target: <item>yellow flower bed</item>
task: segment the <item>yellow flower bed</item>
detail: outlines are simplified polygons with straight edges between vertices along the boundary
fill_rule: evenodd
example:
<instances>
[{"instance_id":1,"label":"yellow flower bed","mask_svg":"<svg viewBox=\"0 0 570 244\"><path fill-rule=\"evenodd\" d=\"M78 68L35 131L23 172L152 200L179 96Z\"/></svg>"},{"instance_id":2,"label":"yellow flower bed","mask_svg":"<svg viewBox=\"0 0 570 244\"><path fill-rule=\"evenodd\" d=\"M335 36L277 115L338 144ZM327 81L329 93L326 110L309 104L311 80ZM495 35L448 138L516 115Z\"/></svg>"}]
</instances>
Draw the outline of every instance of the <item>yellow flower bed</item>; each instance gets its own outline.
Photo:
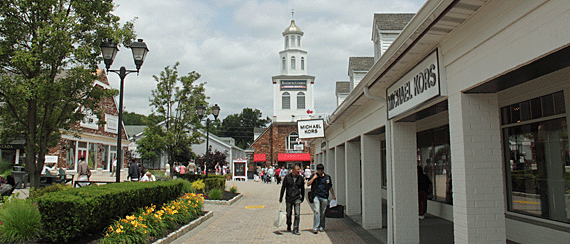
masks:
<instances>
[{"instance_id":1,"label":"yellow flower bed","mask_svg":"<svg viewBox=\"0 0 570 244\"><path fill-rule=\"evenodd\" d=\"M179 225L183 225L188 223L199 216L202 210L204 198L201 194L189 193L159 208L154 205L146 207L135 214L126 217L117 221L107 229L105 236L100 243L146 243L149 237L161 238L168 233L175 230Z\"/></svg>"}]
</instances>

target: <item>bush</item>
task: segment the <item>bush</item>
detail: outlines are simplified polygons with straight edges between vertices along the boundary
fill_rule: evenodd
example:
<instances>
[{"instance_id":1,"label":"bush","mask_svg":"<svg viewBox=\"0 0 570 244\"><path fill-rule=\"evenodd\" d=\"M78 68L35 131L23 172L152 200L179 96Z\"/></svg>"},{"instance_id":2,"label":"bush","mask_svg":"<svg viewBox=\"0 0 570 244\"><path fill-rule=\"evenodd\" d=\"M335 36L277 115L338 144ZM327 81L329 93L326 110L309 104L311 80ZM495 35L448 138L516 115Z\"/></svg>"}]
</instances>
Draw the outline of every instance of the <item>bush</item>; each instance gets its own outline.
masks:
<instances>
[{"instance_id":1,"label":"bush","mask_svg":"<svg viewBox=\"0 0 570 244\"><path fill-rule=\"evenodd\" d=\"M41 235L40 213L37 207L30 200L22 199L13 199L4 203L0 209L0 238L2 243L13 242L23 242L38 239Z\"/></svg>"},{"instance_id":2,"label":"bush","mask_svg":"<svg viewBox=\"0 0 570 244\"><path fill-rule=\"evenodd\" d=\"M181 179L178 181L181 181L183 185L182 188L182 192L183 194L188 193L196 193L196 190L189 181Z\"/></svg>"},{"instance_id":3,"label":"bush","mask_svg":"<svg viewBox=\"0 0 570 244\"><path fill-rule=\"evenodd\" d=\"M12 168L15 165L13 164L8 162L2 159L0 159L0 174L5 174L7 172L11 172Z\"/></svg>"},{"instance_id":4,"label":"bush","mask_svg":"<svg viewBox=\"0 0 570 244\"><path fill-rule=\"evenodd\" d=\"M55 184L41 188L37 189L33 188L30 189L29 193L29 197L33 200L34 200L48 193L61 191L74 188L70 185L68 185L61 183L63 184Z\"/></svg>"},{"instance_id":5,"label":"bush","mask_svg":"<svg viewBox=\"0 0 570 244\"><path fill-rule=\"evenodd\" d=\"M183 182L178 181L163 181L159 182L129 182L115 183L99 186L89 186L61 191L48 193L36 199L41 215L41 222L45 233L45 237L56 243L67 242L81 236L98 234L112 223L113 219L121 218L145 206L161 205L181 195Z\"/></svg>"},{"instance_id":6,"label":"bush","mask_svg":"<svg viewBox=\"0 0 570 244\"><path fill-rule=\"evenodd\" d=\"M214 189L210 190L210 191L208 195L208 198L212 200L220 200L222 198L223 190L219 189Z\"/></svg>"},{"instance_id":7,"label":"bush","mask_svg":"<svg viewBox=\"0 0 570 244\"><path fill-rule=\"evenodd\" d=\"M225 190L225 184L226 182L225 177L217 177L215 178L207 178L204 180L205 186L205 188L209 190L216 189Z\"/></svg>"},{"instance_id":8,"label":"bush","mask_svg":"<svg viewBox=\"0 0 570 244\"><path fill-rule=\"evenodd\" d=\"M205 185L202 180L197 180L191 183L191 187L192 187L197 190L201 191L204 190L205 186Z\"/></svg>"},{"instance_id":9,"label":"bush","mask_svg":"<svg viewBox=\"0 0 570 244\"><path fill-rule=\"evenodd\" d=\"M237 191L237 187L234 185L233 184L231 188L230 189L231 194L232 193L236 193Z\"/></svg>"}]
</instances>

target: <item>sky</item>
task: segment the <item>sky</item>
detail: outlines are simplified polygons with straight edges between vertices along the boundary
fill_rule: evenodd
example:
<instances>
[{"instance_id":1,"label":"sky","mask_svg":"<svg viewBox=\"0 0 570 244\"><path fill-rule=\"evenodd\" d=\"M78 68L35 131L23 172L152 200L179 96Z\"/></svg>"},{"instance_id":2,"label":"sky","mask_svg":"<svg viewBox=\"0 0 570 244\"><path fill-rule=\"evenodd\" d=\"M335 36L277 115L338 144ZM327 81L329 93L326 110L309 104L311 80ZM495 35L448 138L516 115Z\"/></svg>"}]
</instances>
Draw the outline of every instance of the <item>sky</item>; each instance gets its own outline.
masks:
<instances>
[{"instance_id":1,"label":"sky","mask_svg":"<svg viewBox=\"0 0 570 244\"><path fill-rule=\"evenodd\" d=\"M126 77L124 89L124 105L125 111L148 115L152 112L149 102L151 91L157 87L153 75L159 76L166 66L172 66L179 61L179 75L186 75L194 70L202 76L198 81L204 83L210 105L218 104L221 108L220 120L231 114L240 113L243 108L259 109L264 116L273 117L273 97L272 76L280 75L279 52L285 48L282 33L290 24L293 8L295 24L304 32L303 49L307 51L307 74L315 77L314 93L315 112L331 114L336 108L335 81L348 81L348 57L373 57L372 27L374 13L416 13L424 4L425 0L214 0L207 1L191 0L115 0L116 8L113 13L121 18L122 22L135 19L135 30L138 38L143 39L150 50L138 75L132 74ZM130 50L121 47L111 69L117 69L124 65L128 70L135 67ZM108 74L110 85L118 90L120 80L117 74Z\"/></svg>"}]
</instances>

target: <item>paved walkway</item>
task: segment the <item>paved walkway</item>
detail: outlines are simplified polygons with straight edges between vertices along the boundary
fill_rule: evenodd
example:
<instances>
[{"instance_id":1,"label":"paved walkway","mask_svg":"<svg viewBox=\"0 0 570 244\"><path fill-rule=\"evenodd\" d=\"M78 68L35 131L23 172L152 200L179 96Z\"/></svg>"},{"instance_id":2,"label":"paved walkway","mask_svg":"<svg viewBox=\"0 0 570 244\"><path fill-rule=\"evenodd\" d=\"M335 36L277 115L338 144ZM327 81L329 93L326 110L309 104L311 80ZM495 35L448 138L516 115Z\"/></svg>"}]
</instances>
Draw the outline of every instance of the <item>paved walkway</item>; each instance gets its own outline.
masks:
<instances>
[{"instance_id":1,"label":"paved walkway","mask_svg":"<svg viewBox=\"0 0 570 244\"><path fill-rule=\"evenodd\" d=\"M341 219L326 219L326 231L316 234L312 234L313 213L307 201L303 202L301 206L300 235L293 235L283 229L278 229L272 224L279 206L278 198L281 185L271 184L264 184L260 182L227 181L228 188L234 184L243 195L243 197L230 206L223 205L205 204L204 209L214 212L214 216L183 236L177 239L173 244L192 243L366 243ZM264 208L246 209L246 206L264 205Z\"/></svg>"}]
</instances>

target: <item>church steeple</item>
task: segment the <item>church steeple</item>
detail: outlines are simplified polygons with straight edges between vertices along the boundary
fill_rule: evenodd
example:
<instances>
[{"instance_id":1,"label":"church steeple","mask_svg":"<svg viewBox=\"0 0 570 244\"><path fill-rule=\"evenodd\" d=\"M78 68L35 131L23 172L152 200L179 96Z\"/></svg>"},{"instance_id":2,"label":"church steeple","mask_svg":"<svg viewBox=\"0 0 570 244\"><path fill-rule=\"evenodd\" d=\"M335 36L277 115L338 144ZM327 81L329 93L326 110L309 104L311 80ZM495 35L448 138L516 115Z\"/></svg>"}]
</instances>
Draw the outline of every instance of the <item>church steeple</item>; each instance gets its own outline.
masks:
<instances>
[{"instance_id":1,"label":"church steeple","mask_svg":"<svg viewBox=\"0 0 570 244\"><path fill-rule=\"evenodd\" d=\"M286 75L303 75L307 74L306 70L306 66L307 52L302 50L301 39L304 34L302 30L295 24L295 20L291 20L290 26L286 28L282 34L284 38L284 50L280 52L281 64L281 74Z\"/></svg>"},{"instance_id":2,"label":"church steeple","mask_svg":"<svg viewBox=\"0 0 570 244\"><path fill-rule=\"evenodd\" d=\"M293 18L290 25L282 32L284 40L284 50L279 52L281 74L277 76L273 76L274 92L274 113L273 122L294 122L301 119L309 119L314 109L313 89L315 76L307 75L307 51L302 50L301 40L304 34L301 29L296 24Z\"/></svg>"}]
</instances>

